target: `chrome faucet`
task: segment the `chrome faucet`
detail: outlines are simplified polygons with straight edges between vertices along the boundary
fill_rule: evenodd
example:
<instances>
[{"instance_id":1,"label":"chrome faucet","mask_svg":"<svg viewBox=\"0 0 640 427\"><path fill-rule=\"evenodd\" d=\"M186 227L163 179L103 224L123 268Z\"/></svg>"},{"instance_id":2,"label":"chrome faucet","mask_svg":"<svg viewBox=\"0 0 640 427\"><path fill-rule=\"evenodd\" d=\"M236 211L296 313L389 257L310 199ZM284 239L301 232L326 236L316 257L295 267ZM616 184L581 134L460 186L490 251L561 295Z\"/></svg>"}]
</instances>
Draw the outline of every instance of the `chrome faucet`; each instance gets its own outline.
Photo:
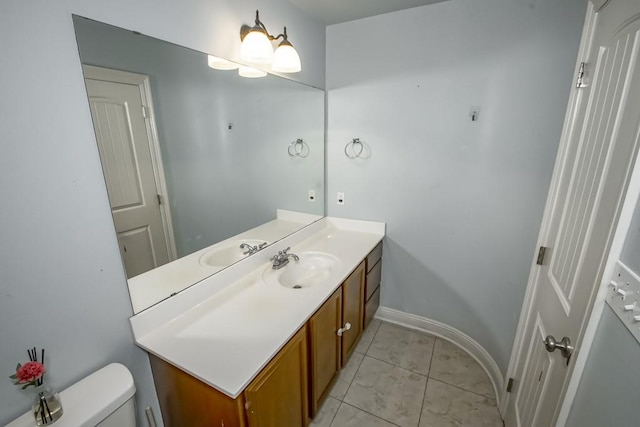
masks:
<instances>
[{"instance_id":1,"label":"chrome faucet","mask_svg":"<svg viewBox=\"0 0 640 427\"><path fill-rule=\"evenodd\" d=\"M281 268L285 266L289 263L289 258L293 258L295 262L299 261L299 257L294 254L288 254L287 251L291 249L289 247L279 252L271 258L271 262L273 260L272 269L276 270Z\"/></svg>"},{"instance_id":2,"label":"chrome faucet","mask_svg":"<svg viewBox=\"0 0 640 427\"><path fill-rule=\"evenodd\" d=\"M246 249L246 251L242 253L245 255L251 255L256 253L262 249L267 245L267 241L262 243L256 246L251 246L251 245L247 243L243 243L240 245L240 249L242 250Z\"/></svg>"}]
</instances>

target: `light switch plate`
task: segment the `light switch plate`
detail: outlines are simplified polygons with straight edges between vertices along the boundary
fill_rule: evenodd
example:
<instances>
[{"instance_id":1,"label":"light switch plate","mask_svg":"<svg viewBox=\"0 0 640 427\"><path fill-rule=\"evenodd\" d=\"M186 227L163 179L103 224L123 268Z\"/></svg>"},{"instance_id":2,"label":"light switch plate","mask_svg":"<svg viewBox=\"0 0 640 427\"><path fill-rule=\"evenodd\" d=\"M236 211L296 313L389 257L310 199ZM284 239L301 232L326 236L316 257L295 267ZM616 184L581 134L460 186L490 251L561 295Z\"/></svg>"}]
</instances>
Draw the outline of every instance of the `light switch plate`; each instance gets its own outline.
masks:
<instances>
[{"instance_id":1,"label":"light switch plate","mask_svg":"<svg viewBox=\"0 0 640 427\"><path fill-rule=\"evenodd\" d=\"M623 263L618 260L607 291L606 302L636 339L640 343L640 322L633 317L640 315L640 277ZM624 306L630 306L635 304L633 309L627 310Z\"/></svg>"}]
</instances>

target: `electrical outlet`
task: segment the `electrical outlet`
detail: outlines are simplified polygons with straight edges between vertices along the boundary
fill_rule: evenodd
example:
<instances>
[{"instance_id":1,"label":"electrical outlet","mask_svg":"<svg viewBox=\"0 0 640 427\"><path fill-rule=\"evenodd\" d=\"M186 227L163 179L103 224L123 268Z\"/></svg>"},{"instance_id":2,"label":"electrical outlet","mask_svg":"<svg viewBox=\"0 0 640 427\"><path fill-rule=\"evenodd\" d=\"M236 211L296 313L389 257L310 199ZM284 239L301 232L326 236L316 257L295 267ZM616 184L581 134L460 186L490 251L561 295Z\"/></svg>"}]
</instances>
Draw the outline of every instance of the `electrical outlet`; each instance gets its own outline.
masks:
<instances>
[{"instance_id":1,"label":"electrical outlet","mask_svg":"<svg viewBox=\"0 0 640 427\"><path fill-rule=\"evenodd\" d=\"M479 106L471 106L469 112L469 117L472 119L470 120L475 122L479 120L480 110L481 112L481 107Z\"/></svg>"},{"instance_id":2,"label":"electrical outlet","mask_svg":"<svg viewBox=\"0 0 640 427\"><path fill-rule=\"evenodd\" d=\"M337 204L340 205L344 205L345 203L345 196L343 192L338 192L337 195Z\"/></svg>"},{"instance_id":3,"label":"electrical outlet","mask_svg":"<svg viewBox=\"0 0 640 427\"><path fill-rule=\"evenodd\" d=\"M308 193L308 201L313 202L317 201L316 200L315 190L309 190Z\"/></svg>"}]
</instances>

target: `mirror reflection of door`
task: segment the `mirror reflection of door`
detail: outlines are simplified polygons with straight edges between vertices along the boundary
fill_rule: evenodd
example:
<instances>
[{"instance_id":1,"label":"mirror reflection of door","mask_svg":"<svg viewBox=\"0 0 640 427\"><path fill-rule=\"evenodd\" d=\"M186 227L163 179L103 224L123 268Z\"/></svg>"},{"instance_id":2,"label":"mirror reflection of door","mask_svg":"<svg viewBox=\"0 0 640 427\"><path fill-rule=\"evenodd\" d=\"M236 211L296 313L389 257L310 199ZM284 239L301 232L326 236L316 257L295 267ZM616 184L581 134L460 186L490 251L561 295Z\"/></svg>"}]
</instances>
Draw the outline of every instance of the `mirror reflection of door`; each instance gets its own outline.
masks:
<instances>
[{"instance_id":1,"label":"mirror reflection of door","mask_svg":"<svg viewBox=\"0 0 640 427\"><path fill-rule=\"evenodd\" d=\"M150 105L150 96L147 76L95 67L84 66L85 79L94 127L120 250L128 279L176 259L172 247L173 240L168 210L162 205L161 188L157 181L163 177L160 162L156 162L153 153L159 154L153 128Z\"/></svg>"}]
</instances>

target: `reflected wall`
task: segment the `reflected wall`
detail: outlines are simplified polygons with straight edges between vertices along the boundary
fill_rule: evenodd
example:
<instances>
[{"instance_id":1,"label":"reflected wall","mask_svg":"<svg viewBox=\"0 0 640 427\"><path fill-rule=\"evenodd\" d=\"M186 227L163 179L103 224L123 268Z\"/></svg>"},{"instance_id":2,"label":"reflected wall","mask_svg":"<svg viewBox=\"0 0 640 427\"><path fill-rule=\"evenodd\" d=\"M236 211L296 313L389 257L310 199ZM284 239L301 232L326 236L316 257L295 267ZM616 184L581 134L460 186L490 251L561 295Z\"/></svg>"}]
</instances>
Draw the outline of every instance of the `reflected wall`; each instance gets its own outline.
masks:
<instances>
[{"instance_id":1,"label":"reflected wall","mask_svg":"<svg viewBox=\"0 0 640 427\"><path fill-rule=\"evenodd\" d=\"M81 60L83 64L142 74L149 76L158 137L165 175L177 256L180 258L275 219L278 209L321 215L324 211L324 91L273 75L257 79L241 78L236 71L221 71L208 67L206 54L85 18L74 16L74 23ZM303 138L308 149L308 157L289 156L289 143ZM309 190L313 190L316 196L313 202L308 199ZM209 274L203 272L200 280Z\"/></svg>"}]
</instances>

